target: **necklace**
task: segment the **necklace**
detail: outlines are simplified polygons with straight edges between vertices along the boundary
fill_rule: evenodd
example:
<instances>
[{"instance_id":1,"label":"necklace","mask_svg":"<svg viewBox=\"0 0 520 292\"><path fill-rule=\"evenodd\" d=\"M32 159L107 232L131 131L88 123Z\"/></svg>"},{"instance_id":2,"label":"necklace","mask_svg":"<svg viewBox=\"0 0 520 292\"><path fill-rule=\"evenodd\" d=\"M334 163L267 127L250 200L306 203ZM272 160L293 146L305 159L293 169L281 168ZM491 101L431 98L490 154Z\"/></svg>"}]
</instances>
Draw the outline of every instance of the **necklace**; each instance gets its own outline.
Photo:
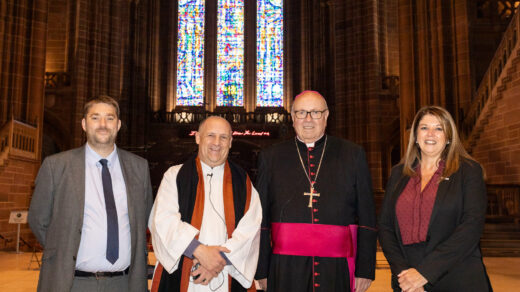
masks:
<instances>
[{"instance_id":1,"label":"necklace","mask_svg":"<svg viewBox=\"0 0 520 292\"><path fill-rule=\"evenodd\" d=\"M309 196L309 202L308 207L312 209L313 198L315 197L319 197L320 193L315 192L314 185L318 178L319 173L323 159L327 143L327 136L325 136L325 140L324 145L318 166L318 167L314 181L314 183L311 179L309 174L306 169L296 140L297 139L295 136L295 144L301 164L310 185L310 192L304 192L304 196Z\"/></svg>"}]
</instances>

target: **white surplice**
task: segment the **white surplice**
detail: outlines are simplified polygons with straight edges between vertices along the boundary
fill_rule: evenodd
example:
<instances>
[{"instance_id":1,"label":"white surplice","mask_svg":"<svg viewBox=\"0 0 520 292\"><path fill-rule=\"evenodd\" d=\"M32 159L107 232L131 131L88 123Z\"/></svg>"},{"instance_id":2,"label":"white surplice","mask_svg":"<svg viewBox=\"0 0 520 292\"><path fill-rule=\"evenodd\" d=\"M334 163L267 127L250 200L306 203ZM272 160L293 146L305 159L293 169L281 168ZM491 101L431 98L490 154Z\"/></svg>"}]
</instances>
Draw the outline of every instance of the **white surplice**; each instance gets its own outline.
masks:
<instances>
[{"instance_id":1,"label":"white surplice","mask_svg":"<svg viewBox=\"0 0 520 292\"><path fill-rule=\"evenodd\" d=\"M176 181L177 175L182 165L173 166L165 173L157 194L155 202L150 215L149 223L155 255L168 273L173 273L178 267L181 256L195 236L200 232L198 240L203 244L224 246L232 252L225 254L233 265L227 265L219 276L212 279L211 284L206 286L193 283L191 277L188 291L228 291L228 273L244 287L249 287L252 283L257 266L259 250L260 228L262 217L262 211L258 193L252 185L251 200L248 211L244 215L235 229L231 237L227 239L224 210L223 191L224 164L212 168L201 162L204 180L205 201L203 218L200 231L188 223L181 221L181 214L179 213L178 196Z\"/></svg>"}]
</instances>

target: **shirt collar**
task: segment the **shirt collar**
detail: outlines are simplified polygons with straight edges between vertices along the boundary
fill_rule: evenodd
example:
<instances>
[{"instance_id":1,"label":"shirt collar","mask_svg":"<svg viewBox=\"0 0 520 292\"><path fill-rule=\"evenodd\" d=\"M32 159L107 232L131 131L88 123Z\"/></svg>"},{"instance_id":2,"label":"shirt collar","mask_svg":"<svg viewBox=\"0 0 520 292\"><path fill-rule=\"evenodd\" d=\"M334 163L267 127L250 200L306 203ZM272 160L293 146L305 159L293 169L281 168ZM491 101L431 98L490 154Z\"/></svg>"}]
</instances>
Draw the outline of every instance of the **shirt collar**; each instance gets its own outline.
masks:
<instances>
[{"instance_id":1,"label":"shirt collar","mask_svg":"<svg viewBox=\"0 0 520 292\"><path fill-rule=\"evenodd\" d=\"M438 168L437 169L432 176L432 178L437 178L442 176L443 171L445 167L445 161L441 159L438 164ZM417 175L415 178L416 180L417 178L420 183L421 173L421 168L420 163L417 163L417 165L415 169Z\"/></svg>"},{"instance_id":2,"label":"shirt collar","mask_svg":"<svg viewBox=\"0 0 520 292\"><path fill-rule=\"evenodd\" d=\"M86 143L85 150L86 163L89 165L93 165L100 166L99 160L103 159L105 157L103 157L93 150L88 143ZM118 158L117 151L117 147L114 143L114 150L105 158L108 162L108 166L111 167L115 162Z\"/></svg>"},{"instance_id":3,"label":"shirt collar","mask_svg":"<svg viewBox=\"0 0 520 292\"><path fill-rule=\"evenodd\" d=\"M319 144L323 143L325 136L325 134L324 133L321 137L314 142L310 143L306 143L303 141L296 135L297 140L303 144L305 144L307 148L313 148L317 145L315 144L321 145Z\"/></svg>"},{"instance_id":4,"label":"shirt collar","mask_svg":"<svg viewBox=\"0 0 520 292\"><path fill-rule=\"evenodd\" d=\"M215 171L219 171L224 169L225 163L225 162L220 165L213 167L210 166L201 161L200 160L201 164L202 170L204 174L209 173L211 173Z\"/></svg>"}]
</instances>

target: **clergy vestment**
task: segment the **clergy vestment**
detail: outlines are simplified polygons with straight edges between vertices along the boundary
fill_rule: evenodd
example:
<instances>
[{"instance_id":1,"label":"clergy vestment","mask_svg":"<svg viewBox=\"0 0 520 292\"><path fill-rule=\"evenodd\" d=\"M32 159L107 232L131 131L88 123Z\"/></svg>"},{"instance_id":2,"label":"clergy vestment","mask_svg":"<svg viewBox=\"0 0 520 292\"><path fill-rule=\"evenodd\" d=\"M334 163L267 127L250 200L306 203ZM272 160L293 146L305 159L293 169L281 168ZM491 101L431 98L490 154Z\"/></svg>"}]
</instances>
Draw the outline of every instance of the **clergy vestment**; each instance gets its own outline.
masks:
<instances>
[{"instance_id":1,"label":"clergy vestment","mask_svg":"<svg viewBox=\"0 0 520 292\"><path fill-rule=\"evenodd\" d=\"M370 175L364 152L361 147L345 140L325 135L308 148L306 144L296 139L283 142L260 153L257 187L260 194L263 210L263 217L259 261L256 279L268 278L268 291L350 291L351 287L349 273L355 264L355 277L374 279L375 271L376 237L376 221ZM310 183L314 183L314 194L310 200ZM352 266L349 270L348 257L352 257Z\"/></svg>"},{"instance_id":2,"label":"clergy vestment","mask_svg":"<svg viewBox=\"0 0 520 292\"><path fill-rule=\"evenodd\" d=\"M246 173L236 164L229 162L212 168L197 159L192 158L184 164L171 167L165 174L159 189L149 222L155 254L163 270L156 269L155 282L157 275L161 280L157 291L180 291L182 267L185 262L183 253L197 235L201 244L223 246L227 248L232 252L225 254L231 265L227 265L221 273L210 281L209 285L194 284L190 276L188 291L229 291L229 284L233 291L245 291L245 287L251 286L256 268L259 250L260 228L262 212L258 194L252 186ZM226 175L231 176L233 204L231 208L235 217L229 220L223 197L226 185ZM200 230L192 225L192 216L196 211L198 199L203 199L203 209ZM227 224L234 220L235 224L233 234L228 234ZM197 195L194 190L200 188L200 179L203 179L203 194ZM246 187L250 193L250 198L246 200L245 193ZM228 275L235 279L230 283L228 281Z\"/></svg>"}]
</instances>

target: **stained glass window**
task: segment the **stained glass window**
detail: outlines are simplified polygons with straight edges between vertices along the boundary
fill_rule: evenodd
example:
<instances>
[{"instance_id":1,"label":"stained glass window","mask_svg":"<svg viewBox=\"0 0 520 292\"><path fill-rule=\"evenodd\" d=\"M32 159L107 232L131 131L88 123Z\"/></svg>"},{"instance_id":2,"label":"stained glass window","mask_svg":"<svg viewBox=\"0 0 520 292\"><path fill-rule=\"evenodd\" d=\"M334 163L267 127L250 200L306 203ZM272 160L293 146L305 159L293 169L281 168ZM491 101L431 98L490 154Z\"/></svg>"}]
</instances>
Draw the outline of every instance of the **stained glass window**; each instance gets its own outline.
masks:
<instances>
[{"instance_id":1,"label":"stained glass window","mask_svg":"<svg viewBox=\"0 0 520 292\"><path fill-rule=\"evenodd\" d=\"M182 106L195 106L203 104L204 90L204 15L205 12L204 0L179 0L178 9L178 21L177 66L177 99L176 104Z\"/></svg>"},{"instance_id":2,"label":"stained glass window","mask_svg":"<svg viewBox=\"0 0 520 292\"><path fill-rule=\"evenodd\" d=\"M244 85L244 0L218 0L218 7L217 50L217 106L243 106Z\"/></svg>"},{"instance_id":3,"label":"stained glass window","mask_svg":"<svg viewBox=\"0 0 520 292\"><path fill-rule=\"evenodd\" d=\"M256 84L257 94L257 106L268 107L278 107L283 106L283 0L257 0L257 80Z\"/></svg>"},{"instance_id":4,"label":"stained glass window","mask_svg":"<svg viewBox=\"0 0 520 292\"><path fill-rule=\"evenodd\" d=\"M217 106L244 106L244 0L218 0L217 15L217 91L216 102ZM179 0L178 9L177 78L177 98L176 105L185 106L198 106L203 105L204 99L204 28L205 0ZM257 106L266 107L283 107L283 0L257 0L257 69L256 76Z\"/></svg>"}]
</instances>

